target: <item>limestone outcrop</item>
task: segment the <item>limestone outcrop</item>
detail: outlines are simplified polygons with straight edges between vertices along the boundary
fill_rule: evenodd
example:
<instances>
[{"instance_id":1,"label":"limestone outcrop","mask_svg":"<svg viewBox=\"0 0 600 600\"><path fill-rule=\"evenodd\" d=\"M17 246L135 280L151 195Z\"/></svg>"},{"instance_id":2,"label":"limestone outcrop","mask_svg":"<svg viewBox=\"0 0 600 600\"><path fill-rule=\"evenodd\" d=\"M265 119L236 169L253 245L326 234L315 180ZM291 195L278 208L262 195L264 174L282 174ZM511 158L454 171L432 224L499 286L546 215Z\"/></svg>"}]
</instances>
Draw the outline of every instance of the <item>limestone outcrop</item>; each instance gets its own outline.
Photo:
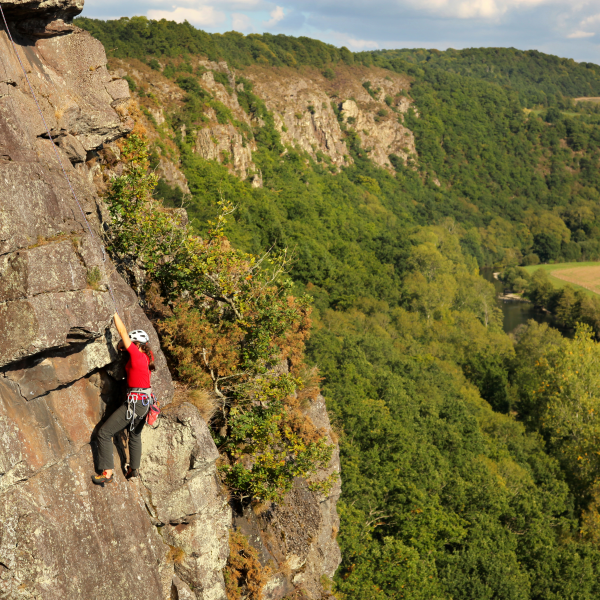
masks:
<instances>
[{"instance_id":1,"label":"limestone outcrop","mask_svg":"<svg viewBox=\"0 0 600 600\"><path fill-rule=\"evenodd\" d=\"M337 167L346 166L353 163L340 123L356 131L371 160L379 166L392 170L389 155L396 154L406 163L410 157L416 158L417 154L412 131L403 124L403 116L413 104L407 95L411 83L405 76L378 69L355 68L339 65L326 77L316 69L306 68L299 71L286 68L276 68L252 67L244 74L254 82L254 89L273 113L283 143L301 149L317 160L324 160Z\"/></svg>"},{"instance_id":2,"label":"limestone outcrop","mask_svg":"<svg viewBox=\"0 0 600 600\"><path fill-rule=\"evenodd\" d=\"M190 56L187 66L197 77L205 95L230 112L231 118L209 106L204 112L204 122L196 124L191 132L185 127L178 132L184 136L192 134L194 151L204 158L225 164L232 173L243 179L249 178L255 187L262 187L262 176L253 159L257 147L251 131L254 126L263 124L259 118L249 116L240 105L239 98L245 91L243 80L250 81L254 92L271 112L284 147L297 149L319 162L324 162L333 173L353 163L344 130L355 130L363 149L374 163L393 172L390 155L395 155L411 167L418 159L413 132L405 125L404 116L410 109L415 110L409 95L410 81L406 76L375 68L337 66L325 75L317 69L306 67L299 69L252 66L236 72L225 62L216 62ZM153 120L148 129L169 127L165 122L165 108L174 114L184 105L185 93L176 83L137 60L111 59L114 74L130 76L144 91L138 100Z\"/></svg>"},{"instance_id":3,"label":"limestone outcrop","mask_svg":"<svg viewBox=\"0 0 600 600\"><path fill-rule=\"evenodd\" d=\"M252 72L252 77L255 88L269 109L273 111L276 125L281 135L281 139L284 144L301 149L317 160L320 153L329 158L335 166L347 166L352 163L339 122L331 105L331 98L319 84L308 77L300 77L286 70L277 71L278 78L271 73L267 75L263 69L256 73Z\"/></svg>"},{"instance_id":4,"label":"limestone outcrop","mask_svg":"<svg viewBox=\"0 0 600 600\"><path fill-rule=\"evenodd\" d=\"M200 81L206 99L210 99L217 103L215 108L208 106L204 112L204 121L189 132L185 126L178 131L181 136L191 135L193 151L206 160L213 160L225 165L234 174L243 179L250 178L256 188L262 185L260 174L253 160L253 154L257 149L252 133L252 121L238 102L238 87L235 82L235 74L224 61L219 63L191 56L190 64L196 73L203 72ZM153 139L153 130L165 126L165 109L174 112L184 104L185 94L180 87L157 71L138 61L128 61L120 59L111 59L112 73L119 76L129 76L144 92L137 100L151 118L147 123L150 135ZM173 173L173 167L168 167L161 161L160 174L172 184L178 185L184 192L188 193L187 183L182 182L183 175ZM229 119L223 116L222 108L228 111L239 126L232 125ZM215 78L215 74L221 75L218 82ZM216 109L222 110L219 116Z\"/></svg>"}]
</instances>

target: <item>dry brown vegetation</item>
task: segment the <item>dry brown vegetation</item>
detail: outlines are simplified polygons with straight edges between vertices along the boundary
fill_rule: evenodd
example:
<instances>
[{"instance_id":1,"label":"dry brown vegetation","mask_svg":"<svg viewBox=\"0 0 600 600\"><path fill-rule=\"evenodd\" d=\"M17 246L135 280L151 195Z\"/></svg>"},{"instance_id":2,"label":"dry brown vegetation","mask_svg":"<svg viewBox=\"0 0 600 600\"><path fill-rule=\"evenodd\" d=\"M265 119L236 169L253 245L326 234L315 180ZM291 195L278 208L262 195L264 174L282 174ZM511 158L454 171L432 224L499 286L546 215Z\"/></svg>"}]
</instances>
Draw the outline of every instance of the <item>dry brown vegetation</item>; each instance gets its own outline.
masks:
<instances>
[{"instance_id":1,"label":"dry brown vegetation","mask_svg":"<svg viewBox=\"0 0 600 600\"><path fill-rule=\"evenodd\" d=\"M578 267L566 269L561 269L552 271L552 276L565 281L576 284L600 295L600 266L589 266L587 267Z\"/></svg>"},{"instance_id":2,"label":"dry brown vegetation","mask_svg":"<svg viewBox=\"0 0 600 600\"><path fill-rule=\"evenodd\" d=\"M258 558L258 552L249 543L247 538L239 531L230 531L229 545L230 553L224 572L228 600L262 600L262 589L267 581L271 571L268 567L263 567Z\"/></svg>"},{"instance_id":3,"label":"dry brown vegetation","mask_svg":"<svg viewBox=\"0 0 600 600\"><path fill-rule=\"evenodd\" d=\"M172 407L178 406L185 402L189 403L196 407L200 413L204 421L208 424L218 407L218 400L211 391L203 389L191 389L175 382L175 390L173 400L169 406Z\"/></svg>"}]
</instances>

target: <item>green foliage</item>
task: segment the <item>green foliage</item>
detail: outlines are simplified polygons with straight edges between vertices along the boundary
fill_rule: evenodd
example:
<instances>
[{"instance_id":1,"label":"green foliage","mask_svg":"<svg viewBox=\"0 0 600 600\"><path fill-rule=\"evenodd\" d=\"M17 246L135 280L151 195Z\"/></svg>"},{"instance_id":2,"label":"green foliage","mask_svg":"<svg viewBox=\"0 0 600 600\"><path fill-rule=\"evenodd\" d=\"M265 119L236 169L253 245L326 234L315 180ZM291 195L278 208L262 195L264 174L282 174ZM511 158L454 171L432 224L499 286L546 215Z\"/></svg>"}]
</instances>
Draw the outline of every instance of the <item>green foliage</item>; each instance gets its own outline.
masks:
<instances>
[{"instance_id":1,"label":"green foliage","mask_svg":"<svg viewBox=\"0 0 600 600\"><path fill-rule=\"evenodd\" d=\"M347 137L356 164L333 177L317 162L308 164L298 152L290 150L281 158L281 144L271 122L253 132L260 146L254 157L263 174L264 188L256 189L230 175L223 166L203 161L182 146L183 163L193 196L188 210L202 232L202 222L213 214L220 195L237 198L240 207L228 228L228 236L237 247L256 252L271 245L295 247L296 258L291 273L297 289L306 290L315 298L315 329L308 346L311 359L322 369L331 417L345 433L341 441L343 488L341 543L343 560L335 586L350 598L446 597L479 599L489 593L508 598L556 598L576 594L592 599L598 591L595 578L600 558L594 547L576 538L579 523L572 510L574 499L559 461L545 453L543 441L506 413L524 407L514 372L512 346L502 331L492 287L477 276L477 265L492 257L505 257L516 241L532 254L534 231L554 231L563 240L567 226L550 211L531 219L531 230L511 215L498 216L496 187L485 216L468 214L467 226L457 226L458 217L464 222L464 188L458 193L425 187L418 173L399 166L397 179L371 165L354 136ZM495 135L481 113L478 126L463 137L457 121L444 135L456 136L452 151L465 152L470 139ZM471 199L483 208L475 182L483 172L497 177L483 159L471 172L466 160L455 172L454 186L461 187L461 176L471 177ZM258 431L274 431L273 424L251 415ZM439 211L449 211L448 198L456 198L456 212L443 219ZM246 480L241 466L230 472L239 486ZM439 227L421 227L419 221L439 218ZM504 184L514 200L511 179L504 174ZM440 113L445 118L452 110L452 100ZM506 113L522 115L517 104ZM495 413L481 396L501 412Z\"/></svg>"},{"instance_id":2,"label":"green foliage","mask_svg":"<svg viewBox=\"0 0 600 600\"><path fill-rule=\"evenodd\" d=\"M228 422L232 432L220 446L220 450L227 453L232 463L220 468L225 475L228 485L239 494L241 499L248 497L264 501L282 502L285 494L290 491L295 477L309 477L314 474L317 468L326 469L332 456L333 447L323 438L313 441L306 441L297 433L292 430L284 403L285 396L293 393L299 382L288 376L282 375L275 379L264 378L251 382L253 403L260 403L252 407L234 406L229 413ZM333 477L323 481L314 481L310 486L313 491L328 493L333 483Z\"/></svg>"},{"instance_id":3,"label":"green foliage","mask_svg":"<svg viewBox=\"0 0 600 600\"><path fill-rule=\"evenodd\" d=\"M378 89L380 88L374 89L370 86L372 85L370 81L364 81L362 85L369 94L373 99L377 99L377 95L380 90Z\"/></svg>"},{"instance_id":4,"label":"green foliage","mask_svg":"<svg viewBox=\"0 0 600 600\"><path fill-rule=\"evenodd\" d=\"M513 48L472 48L463 50L451 49L444 51L422 49L380 50L359 53L355 55L355 60L364 64L388 67L406 72L453 72L462 76L510 87L520 92L526 106L552 101L561 96L574 97L600 95L600 67L592 63L578 63L572 60L544 54L536 50L521 51Z\"/></svg>"},{"instance_id":5,"label":"green foliage","mask_svg":"<svg viewBox=\"0 0 600 600\"><path fill-rule=\"evenodd\" d=\"M255 118L252 134L259 149L252 155L263 177L262 189L233 177L224 165L198 157L187 139L177 140L192 195L187 210L204 242L180 253L163 275L159 264L152 273L165 289L182 290L211 302L178 304L162 332L184 381L216 387L223 396L212 431L225 456L221 472L238 495L278 500L295 473L311 478L310 469L327 461L329 450L306 429L291 391L299 372L275 376L269 366L276 355L296 356L307 332L307 308L300 303L287 304L288 290L314 296L313 332L307 347L310 360L321 368L330 416L340 436L343 483L340 541L344 557L334 583L347 598L498 598L547 600L600 597L600 525L596 516L600 500L593 447L596 442L594 362L597 350L588 333L570 343L546 326L531 325L515 334L515 346L503 332L492 286L478 276L478 265L503 265L505 285L556 312L567 326L595 320L595 302L568 288L557 292L541 271L530 278L518 265L570 256L590 259L600 255L598 217L600 139L597 113L561 97L567 92L596 95L595 68L519 51L399 51L353 54L314 43L277 36L208 35L187 26L130 19L106 24L91 22L111 45L118 35L136 42L124 51L146 55L189 51L229 59L233 64L312 65L322 70L337 62L375 64L413 77L410 95L419 111L405 114L403 124L414 131L418 155L408 167L394 156L395 175L373 166L355 131L342 131L354 164L332 176L323 154L316 162L297 150L283 147L271 116L246 79L235 77L240 105ZM255 273L251 255L287 247L295 249L289 288L282 294L244 278ZM198 122L212 98L189 85L189 99L181 113L168 116L173 124ZM174 33L181 33L168 49L149 45ZM227 223L220 217L234 198L238 209ZM381 95L366 80L365 87L373 97ZM584 378L571 374L587 367ZM535 103L545 107L525 113Z\"/></svg>"},{"instance_id":6,"label":"green foliage","mask_svg":"<svg viewBox=\"0 0 600 600\"><path fill-rule=\"evenodd\" d=\"M284 401L295 394L300 381L287 373L277 376L270 373L279 361L301 356L308 325L309 306L306 298L296 299L289 296L290 282L275 283L286 267L286 255L257 258L232 248L224 237L226 217L234 208L224 200L220 202L221 210L210 226L206 240L196 237L178 214L164 208L153 196L158 179L149 169L149 154L146 139L132 133L123 144L124 174L112 180L107 200L112 219L109 250L120 268L125 271L134 265L143 269L151 283L158 284L160 293L171 305L171 315L166 314L159 326L164 345L181 380L196 387L211 387L220 402L220 410L213 422L216 437L230 462L222 468L225 481L242 500L250 498L280 502L291 488L294 477L310 477L331 460L332 447L323 437L298 425L299 415ZM327 491L333 482L329 480L312 482L315 490Z\"/></svg>"},{"instance_id":7,"label":"green foliage","mask_svg":"<svg viewBox=\"0 0 600 600\"><path fill-rule=\"evenodd\" d=\"M133 79L128 75L126 75L122 78L127 81L129 88L131 92L135 92L137 89L137 85Z\"/></svg>"},{"instance_id":8,"label":"green foliage","mask_svg":"<svg viewBox=\"0 0 600 600\"><path fill-rule=\"evenodd\" d=\"M322 71L322 74L326 79L331 80L335 79L336 76L335 71L331 68L329 67Z\"/></svg>"},{"instance_id":9,"label":"green foliage","mask_svg":"<svg viewBox=\"0 0 600 600\"><path fill-rule=\"evenodd\" d=\"M203 54L213 61L226 60L231 66L238 67L255 64L269 64L275 66L292 66L309 65L321 68L338 62L353 63L353 55L345 47L339 48L307 37L296 38L284 35L260 34L244 35L234 31L223 34L210 34L195 28L187 22L179 23L164 20L156 21L141 17L124 18L108 21L80 17L75 20L76 25L88 31L110 49L115 48L111 55L122 58L133 57L142 59L148 56L157 56L176 57L191 54Z\"/></svg>"},{"instance_id":10,"label":"green foliage","mask_svg":"<svg viewBox=\"0 0 600 600\"><path fill-rule=\"evenodd\" d=\"M537 306L546 309L555 314L558 324L566 328L573 329L578 322L588 325L598 334L600 330L600 298L596 296L591 296L581 289L576 290L569 285L557 290L550 280L547 272L539 268L530 279L527 273L521 270L525 277L516 280L512 285L523 285L525 294Z\"/></svg>"},{"instance_id":11,"label":"green foliage","mask_svg":"<svg viewBox=\"0 0 600 600\"><path fill-rule=\"evenodd\" d=\"M583 504L588 498L593 486L600 476L600 459L598 454L600 397L600 372L598 368L600 357L600 345L593 338L593 332L588 325L579 325L574 339L562 339L557 343L538 347L535 358L528 357L526 362L533 365L533 372L529 366L530 384L523 390L521 402L531 407L529 415L529 424L545 436L550 452L559 460L568 476L579 503ZM522 338L521 344L528 342L531 335L528 331ZM519 365L516 372L524 367Z\"/></svg>"},{"instance_id":12,"label":"green foliage","mask_svg":"<svg viewBox=\"0 0 600 600\"><path fill-rule=\"evenodd\" d=\"M180 208L183 206L184 194L178 186L171 186L165 179L161 178L157 183L153 193L154 197L162 200L164 206L171 208Z\"/></svg>"}]
</instances>

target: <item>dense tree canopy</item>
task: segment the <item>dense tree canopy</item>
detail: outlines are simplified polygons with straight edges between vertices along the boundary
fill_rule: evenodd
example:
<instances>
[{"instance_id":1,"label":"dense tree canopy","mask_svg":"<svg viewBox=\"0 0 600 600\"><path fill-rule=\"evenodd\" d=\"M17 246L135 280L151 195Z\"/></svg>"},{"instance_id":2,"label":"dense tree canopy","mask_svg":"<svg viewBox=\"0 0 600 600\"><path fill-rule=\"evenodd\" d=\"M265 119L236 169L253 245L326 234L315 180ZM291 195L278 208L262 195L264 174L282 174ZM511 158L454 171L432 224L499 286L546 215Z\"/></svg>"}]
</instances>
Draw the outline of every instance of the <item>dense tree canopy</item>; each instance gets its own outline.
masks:
<instances>
[{"instance_id":1,"label":"dense tree canopy","mask_svg":"<svg viewBox=\"0 0 600 600\"><path fill-rule=\"evenodd\" d=\"M77 25L89 31L104 44L111 56L143 58L147 56L170 57L192 54L204 54L211 60L225 60L235 67L254 64L286 65L291 66L310 65L319 67L342 61L353 63L353 54L345 48L339 49L334 46L306 37L296 38L290 36L267 34L254 34L244 35L234 31L223 34L210 34L195 28L187 22L177 23L163 19L159 21L151 20L144 17L125 17L112 21L105 21L80 17L75 20Z\"/></svg>"},{"instance_id":2,"label":"dense tree canopy","mask_svg":"<svg viewBox=\"0 0 600 600\"><path fill-rule=\"evenodd\" d=\"M545 54L536 50L521 51L514 48L471 48L462 50L449 49L444 51L420 49L382 50L357 53L355 61L379 66L398 65L403 63L401 70L405 71L415 67L430 71L441 71L453 73L510 87L520 92L527 105L542 103L551 103L559 96L573 97L600 96L600 66L593 63L578 63L573 60Z\"/></svg>"}]
</instances>

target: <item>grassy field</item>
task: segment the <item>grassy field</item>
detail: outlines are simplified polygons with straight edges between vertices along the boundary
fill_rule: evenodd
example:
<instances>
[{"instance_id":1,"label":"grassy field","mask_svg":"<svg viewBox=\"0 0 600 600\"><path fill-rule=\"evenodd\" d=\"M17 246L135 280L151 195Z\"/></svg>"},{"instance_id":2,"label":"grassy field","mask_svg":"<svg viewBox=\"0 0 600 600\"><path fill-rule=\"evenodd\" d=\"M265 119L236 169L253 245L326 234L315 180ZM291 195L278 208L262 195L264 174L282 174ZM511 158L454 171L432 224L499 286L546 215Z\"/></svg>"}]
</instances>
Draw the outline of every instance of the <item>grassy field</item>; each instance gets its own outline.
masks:
<instances>
[{"instance_id":1,"label":"grassy field","mask_svg":"<svg viewBox=\"0 0 600 600\"><path fill-rule=\"evenodd\" d=\"M568 284L577 289L582 289L587 293L592 295L596 294L600 295L600 262L574 262L572 263L565 263L547 264L523 267L530 275L539 269L547 271L550 277L550 280L555 287L561 288Z\"/></svg>"},{"instance_id":2,"label":"grassy field","mask_svg":"<svg viewBox=\"0 0 600 600\"><path fill-rule=\"evenodd\" d=\"M575 103L576 102L585 102L600 103L600 97L582 97L578 98L574 98Z\"/></svg>"}]
</instances>

